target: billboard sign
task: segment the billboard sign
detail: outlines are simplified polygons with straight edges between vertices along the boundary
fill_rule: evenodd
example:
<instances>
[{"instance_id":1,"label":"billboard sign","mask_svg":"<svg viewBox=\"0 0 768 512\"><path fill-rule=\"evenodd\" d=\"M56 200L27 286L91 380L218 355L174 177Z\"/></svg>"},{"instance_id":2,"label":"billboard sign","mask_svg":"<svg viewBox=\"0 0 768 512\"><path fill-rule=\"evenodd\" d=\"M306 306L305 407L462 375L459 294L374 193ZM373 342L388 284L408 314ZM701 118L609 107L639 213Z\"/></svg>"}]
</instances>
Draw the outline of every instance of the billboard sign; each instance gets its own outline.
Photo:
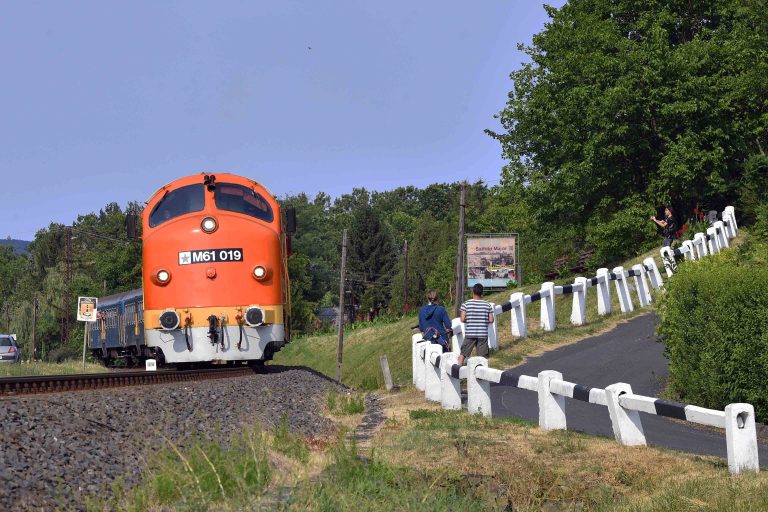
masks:
<instances>
[{"instance_id":1,"label":"billboard sign","mask_svg":"<svg viewBox=\"0 0 768 512\"><path fill-rule=\"evenodd\" d=\"M478 282L487 288L506 288L511 281L518 281L519 272L517 234L502 234L498 235L467 235L466 241L467 253L467 286L471 287Z\"/></svg>"}]
</instances>

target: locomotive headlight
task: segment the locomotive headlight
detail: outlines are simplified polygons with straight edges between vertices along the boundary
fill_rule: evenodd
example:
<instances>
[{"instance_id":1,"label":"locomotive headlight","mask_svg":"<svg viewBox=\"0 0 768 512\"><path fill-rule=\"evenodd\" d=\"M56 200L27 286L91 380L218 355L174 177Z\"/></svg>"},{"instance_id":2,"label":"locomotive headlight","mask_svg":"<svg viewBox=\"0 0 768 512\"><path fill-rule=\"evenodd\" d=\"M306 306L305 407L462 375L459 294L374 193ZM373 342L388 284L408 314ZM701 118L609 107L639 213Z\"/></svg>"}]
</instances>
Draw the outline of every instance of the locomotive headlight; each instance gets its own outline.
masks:
<instances>
[{"instance_id":1,"label":"locomotive headlight","mask_svg":"<svg viewBox=\"0 0 768 512\"><path fill-rule=\"evenodd\" d=\"M171 274L169 270L162 268L157 269L151 273L151 279L153 283L159 286L165 286L170 282L171 278Z\"/></svg>"},{"instance_id":2,"label":"locomotive headlight","mask_svg":"<svg viewBox=\"0 0 768 512\"><path fill-rule=\"evenodd\" d=\"M251 327L255 327L263 324L264 318L264 313L262 309L257 306L251 306L246 310L245 317L245 321L247 325Z\"/></svg>"},{"instance_id":3,"label":"locomotive headlight","mask_svg":"<svg viewBox=\"0 0 768 512\"><path fill-rule=\"evenodd\" d=\"M159 319L160 325L163 330L171 330L179 328L180 320L179 315L175 311L171 310L166 310L161 314Z\"/></svg>"},{"instance_id":4,"label":"locomotive headlight","mask_svg":"<svg viewBox=\"0 0 768 512\"><path fill-rule=\"evenodd\" d=\"M266 278L268 274L268 273L267 269L263 266L255 266L253 270L253 276L258 280L262 280Z\"/></svg>"},{"instance_id":5,"label":"locomotive headlight","mask_svg":"<svg viewBox=\"0 0 768 512\"><path fill-rule=\"evenodd\" d=\"M208 233L213 233L217 228L217 221L212 217L207 217L202 220L201 226L202 230Z\"/></svg>"}]
</instances>

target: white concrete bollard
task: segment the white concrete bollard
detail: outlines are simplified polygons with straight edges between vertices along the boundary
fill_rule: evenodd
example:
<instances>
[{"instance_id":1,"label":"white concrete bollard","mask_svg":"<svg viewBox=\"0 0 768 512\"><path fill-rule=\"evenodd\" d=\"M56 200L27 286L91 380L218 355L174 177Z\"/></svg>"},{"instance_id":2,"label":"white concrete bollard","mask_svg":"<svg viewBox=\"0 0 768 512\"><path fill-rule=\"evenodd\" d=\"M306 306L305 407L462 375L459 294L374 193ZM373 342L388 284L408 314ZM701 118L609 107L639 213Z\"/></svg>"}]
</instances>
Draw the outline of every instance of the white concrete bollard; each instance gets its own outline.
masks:
<instances>
[{"instance_id":1,"label":"white concrete bollard","mask_svg":"<svg viewBox=\"0 0 768 512\"><path fill-rule=\"evenodd\" d=\"M527 337L527 326L526 305L524 299L524 294L520 292L512 293L510 300L512 305L511 314L511 327L512 335L519 337Z\"/></svg>"},{"instance_id":2,"label":"white concrete bollard","mask_svg":"<svg viewBox=\"0 0 768 512\"><path fill-rule=\"evenodd\" d=\"M671 277L677 269L677 265L675 259L674 253L670 247L662 247L660 250L661 259L668 277Z\"/></svg>"},{"instance_id":3,"label":"white concrete bollard","mask_svg":"<svg viewBox=\"0 0 768 512\"><path fill-rule=\"evenodd\" d=\"M412 335L412 379L413 383L417 389L422 390L424 389L424 362L420 355L420 348L424 346L425 342L421 333Z\"/></svg>"},{"instance_id":4,"label":"white concrete bollard","mask_svg":"<svg viewBox=\"0 0 768 512\"><path fill-rule=\"evenodd\" d=\"M726 206L723 212L723 217L728 217L730 225L733 236L737 235L738 230L738 226L736 221L735 210L734 206Z\"/></svg>"},{"instance_id":5,"label":"white concrete bollard","mask_svg":"<svg viewBox=\"0 0 768 512\"><path fill-rule=\"evenodd\" d=\"M489 348L494 350L498 350L498 331L497 327L498 321L495 312L496 304L491 302L491 306L494 313L494 322L488 325L488 340Z\"/></svg>"},{"instance_id":6,"label":"white concrete bollard","mask_svg":"<svg viewBox=\"0 0 768 512\"><path fill-rule=\"evenodd\" d=\"M541 298L540 320L542 329L545 331L554 331L556 328L555 313L555 299L554 282L544 282L540 290Z\"/></svg>"},{"instance_id":7,"label":"white concrete bollard","mask_svg":"<svg viewBox=\"0 0 768 512\"><path fill-rule=\"evenodd\" d=\"M583 277L576 277L573 285L572 310L570 320L572 325L578 326L586 324L586 302L587 278Z\"/></svg>"},{"instance_id":8,"label":"white concrete bollard","mask_svg":"<svg viewBox=\"0 0 768 512\"><path fill-rule=\"evenodd\" d=\"M551 370L548 370L538 373L538 394L539 416L539 426L544 430L561 430L566 429L565 400L564 396L551 393L550 388L550 383L552 379L562 380L562 373Z\"/></svg>"},{"instance_id":9,"label":"white concrete bollard","mask_svg":"<svg viewBox=\"0 0 768 512\"><path fill-rule=\"evenodd\" d=\"M624 313L633 311L633 306L629 292L627 277L623 266L613 268L613 273L616 277L615 282L616 289L621 311Z\"/></svg>"},{"instance_id":10,"label":"white concrete bollard","mask_svg":"<svg viewBox=\"0 0 768 512\"><path fill-rule=\"evenodd\" d=\"M640 307L646 307L652 300L646 277L646 271L643 265L638 264L633 266L632 269L635 273L634 280Z\"/></svg>"},{"instance_id":11,"label":"white concrete bollard","mask_svg":"<svg viewBox=\"0 0 768 512\"><path fill-rule=\"evenodd\" d=\"M639 412L625 409L619 404L619 397L623 394L632 394L632 390L630 385L625 383L616 383L605 388L606 399L615 439L621 444L627 446L642 446L646 445L646 441Z\"/></svg>"},{"instance_id":12,"label":"white concrete bollard","mask_svg":"<svg viewBox=\"0 0 768 512\"><path fill-rule=\"evenodd\" d=\"M648 269L651 286L655 289L660 289L663 285L663 281L657 265L653 257L647 257L643 262L644 266Z\"/></svg>"},{"instance_id":13,"label":"white concrete bollard","mask_svg":"<svg viewBox=\"0 0 768 512\"><path fill-rule=\"evenodd\" d=\"M467 409L470 414L479 414L486 417L492 417L492 409L490 391L490 382L486 380L477 379L475 372L478 367L487 367L488 363L487 358L477 356L468 358L467 363Z\"/></svg>"},{"instance_id":14,"label":"white concrete bollard","mask_svg":"<svg viewBox=\"0 0 768 512\"><path fill-rule=\"evenodd\" d=\"M748 471L759 472L758 448L755 421L754 409L751 404L735 403L725 407L725 420L727 451L728 467L731 474L737 474Z\"/></svg>"},{"instance_id":15,"label":"white concrete bollard","mask_svg":"<svg viewBox=\"0 0 768 512\"><path fill-rule=\"evenodd\" d=\"M461 391L459 375L451 373L455 364L458 370L458 354L452 353L443 353L441 359L441 404L443 409L453 410L457 410L461 409Z\"/></svg>"},{"instance_id":16,"label":"white concrete bollard","mask_svg":"<svg viewBox=\"0 0 768 512\"><path fill-rule=\"evenodd\" d=\"M443 356L441 345L429 343L426 347L425 352L425 398L430 401L441 402L441 382L440 367L433 364L434 358Z\"/></svg>"},{"instance_id":17,"label":"white concrete bollard","mask_svg":"<svg viewBox=\"0 0 768 512\"><path fill-rule=\"evenodd\" d=\"M708 244L708 249L710 254L715 254L719 253L721 248L718 239L715 227L710 227L706 229L707 235L708 239L709 237Z\"/></svg>"},{"instance_id":18,"label":"white concrete bollard","mask_svg":"<svg viewBox=\"0 0 768 512\"><path fill-rule=\"evenodd\" d=\"M694 249L693 242L688 240L682 242L682 246L686 251L684 254L685 259L688 260L695 261L697 258L696 253Z\"/></svg>"},{"instance_id":19,"label":"white concrete bollard","mask_svg":"<svg viewBox=\"0 0 768 512\"><path fill-rule=\"evenodd\" d=\"M726 234L724 223L721 221L716 221L713 226L715 229L717 234L717 238L720 249L726 248L730 247L729 246L728 236Z\"/></svg>"},{"instance_id":20,"label":"white concrete bollard","mask_svg":"<svg viewBox=\"0 0 768 512\"><path fill-rule=\"evenodd\" d=\"M707 245L706 240L706 235L703 233L698 233L694 236L694 240L693 244L696 251L697 259L700 259L708 255Z\"/></svg>"},{"instance_id":21,"label":"white concrete bollard","mask_svg":"<svg viewBox=\"0 0 768 512\"><path fill-rule=\"evenodd\" d=\"M423 392L425 391L426 380L426 366L425 361L427 342L423 342L418 345L417 351L417 356L419 359L419 365L417 379L415 383L416 389Z\"/></svg>"},{"instance_id":22,"label":"white concrete bollard","mask_svg":"<svg viewBox=\"0 0 768 512\"><path fill-rule=\"evenodd\" d=\"M451 351L458 354L460 352L460 348L463 343L464 339L464 325L459 318L452 319L452 325L453 335L451 339Z\"/></svg>"},{"instance_id":23,"label":"white concrete bollard","mask_svg":"<svg viewBox=\"0 0 768 512\"><path fill-rule=\"evenodd\" d=\"M598 268L596 274L598 280L597 284L598 314L599 315L603 316L611 313L612 309L609 281L609 270L606 268Z\"/></svg>"}]
</instances>

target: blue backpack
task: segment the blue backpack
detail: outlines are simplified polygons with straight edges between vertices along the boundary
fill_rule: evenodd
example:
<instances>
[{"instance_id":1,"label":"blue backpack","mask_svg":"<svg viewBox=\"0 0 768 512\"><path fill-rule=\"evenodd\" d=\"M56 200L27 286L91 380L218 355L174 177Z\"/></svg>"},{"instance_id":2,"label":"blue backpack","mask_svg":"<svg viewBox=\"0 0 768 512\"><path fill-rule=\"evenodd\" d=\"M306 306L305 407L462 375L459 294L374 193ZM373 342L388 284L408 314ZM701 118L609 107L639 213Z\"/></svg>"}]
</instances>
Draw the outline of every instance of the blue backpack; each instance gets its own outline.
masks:
<instances>
[{"instance_id":1,"label":"blue backpack","mask_svg":"<svg viewBox=\"0 0 768 512\"><path fill-rule=\"evenodd\" d=\"M434 327L428 327L423 334L424 339L430 343L438 344L442 346L444 352L449 351L449 346L448 341L444 334Z\"/></svg>"}]
</instances>

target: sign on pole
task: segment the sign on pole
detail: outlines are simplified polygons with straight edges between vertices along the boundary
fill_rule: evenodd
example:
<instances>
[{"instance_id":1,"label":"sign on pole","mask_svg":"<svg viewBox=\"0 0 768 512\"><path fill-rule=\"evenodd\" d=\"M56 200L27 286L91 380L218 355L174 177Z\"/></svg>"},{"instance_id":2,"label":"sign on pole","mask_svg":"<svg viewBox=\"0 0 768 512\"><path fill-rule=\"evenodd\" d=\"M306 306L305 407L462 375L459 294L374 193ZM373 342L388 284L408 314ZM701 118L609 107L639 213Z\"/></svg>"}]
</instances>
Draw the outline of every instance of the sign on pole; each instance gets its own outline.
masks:
<instances>
[{"instance_id":1,"label":"sign on pole","mask_svg":"<svg viewBox=\"0 0 768 512\"><path fill-rule=\"evenodd\" d=\"M96 320L97 310L97 298L93 297L82 297L78 297L77 321L92 322Z\"/></svg>"},{"instance_id":2,"label":"sign on pole","mask_svg":"<svg viewBox=\"0 0 768 512\"><path fill-rule=\"evenodd\" d=\"M467 255L467 286L471 288L474 284L479 283L486 288L506 288L511 281L515 281L519 286L520 282L520 276L518 236L515 232L506 234L479 234L467 235L466 241Z\"/></svg>"},{"instance_id":3,"label":"sign on pole","mask_svg":"<svg viewBox=\"0 0 768 512\"><path fill-rule=\"evenodd\" d=\"M94 297L84 297L78 297L77 318L78 321L89 322L94 322L97 318L97 303L98 299ZM85 368L85 356L89 331L89 327L85 326L84 330L83 345L83 355L82 360L83 368Z\"/></svg>"}]
</instances>

